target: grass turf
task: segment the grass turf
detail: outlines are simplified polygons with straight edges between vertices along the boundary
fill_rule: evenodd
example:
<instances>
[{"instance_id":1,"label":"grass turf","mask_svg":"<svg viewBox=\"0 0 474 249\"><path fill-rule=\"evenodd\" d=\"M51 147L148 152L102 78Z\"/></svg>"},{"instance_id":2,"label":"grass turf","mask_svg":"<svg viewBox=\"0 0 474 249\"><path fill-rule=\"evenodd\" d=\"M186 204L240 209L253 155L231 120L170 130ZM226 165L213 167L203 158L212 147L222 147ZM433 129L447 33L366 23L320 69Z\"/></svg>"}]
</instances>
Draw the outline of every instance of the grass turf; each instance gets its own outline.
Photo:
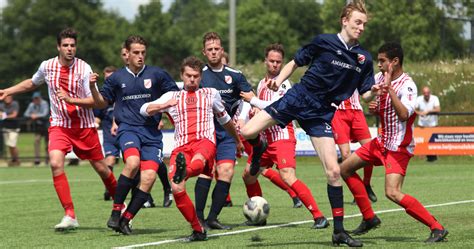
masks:
<instances>
[{"instance_id":1,"label":"grass turf","mask_svg":"<svg viewBox=\"0 0 474 249\"><path fill-rule=\"evenodd\" d=\"M80 228L70 232L55 232L52 227L58 223L64 214L53 187L50 170L46 167L30 168L26 167L12 168L0 168L0 233L3 237L0 241L0 248L107 248L182 238L191 233L191 228L178 211L174 202L171 208L162 208L142 209L135 219L133 225L134 235L130 236L119 235L106 228L105 224L110 213L111 203L102 200L103 186L100 179L89 166L84 165L77 167L66 167ZM260 177L263 192L271 207L268 225L284 224L295 221L309 221L303 224L260 230L232 235L210 237L209 241L196 243L174 242L161 245L166 248L253 247L282 247L287 248L330 247L332 228L321 230L311 230L311 216L305 208L293 209L291 198L264 178ZM436 163L427 163L421 158L413 158L409 167L403 190L419 199L424 205L437 204L474 199L474 184L473 157L441 157ZM429 229L409 216L403 211L378 214L382 221L382 227L360 237L366 247L388 248L427 247L423 242L429 235ZM430 246L438 248L474 248L474 222L474 202L462 204L427 208L450 232L448 242ZM298 157L297 175L309 186L320 208L327 217L331 216L326 190L325 177L318 159ZM243 166L242 159L236 167L236 174L231 190L234 207L224 208L219 218L223 223L234 226L233 232L251 228L243 225L242 205L246 199L245 189L240 176ZM377 166L374 170L372 185L379 199L373 206L376 211L400 208L383 197L383 169ZM345 215L358 214L357 207L350 204L352 197L349 191L345 187ZM152 193L159 207L162 202L163 194L158 180ZM353 229L359 224L361 217L345 219L346 229ZM193 200L194 178L187 183L188 192ZM119 166L115 171L117 176L123 166ZM221 231L212 231L208 234L226 233Z\"/></svg>"}]
</instances>

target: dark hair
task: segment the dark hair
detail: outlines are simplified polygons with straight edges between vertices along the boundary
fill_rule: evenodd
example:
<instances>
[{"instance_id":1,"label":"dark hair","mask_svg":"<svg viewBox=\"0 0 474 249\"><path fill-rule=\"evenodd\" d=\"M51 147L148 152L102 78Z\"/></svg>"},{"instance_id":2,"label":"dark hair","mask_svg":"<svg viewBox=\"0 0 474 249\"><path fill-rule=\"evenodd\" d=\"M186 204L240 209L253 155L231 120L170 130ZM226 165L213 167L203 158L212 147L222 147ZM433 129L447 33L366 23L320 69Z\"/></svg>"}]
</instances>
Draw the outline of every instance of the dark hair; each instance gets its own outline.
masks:
<instances>
[{"instance_id":1,"label":"dark hair","mask_svg":"<svg viewBox=\"0 0 474 249\"><path fill-rule=\"evenodd\" d=\"M132 49L131 48L131 44L135 43L145 45L143 46L147 47L147 43L145 39L143 37L136 35L130 35L130 37L129 35L122 46L128 50Z\"/></svg>"},{"instance_id":2,"label":"dark hair","mask_svg":"<svg viewBox=\"0 0 474 249\"><path fill-rule=\"evenodd\" d=\"M116 67L112 66L108 66L106 67L105 67L103 71L105 73L109 73L114 72L118 69Z\"/></svg>"},{"instance_id":3,"label":"dark hair","mask_svg":"<svg viewBox=\"0 0 474 249\"><path fill-rule=\"evenodd\" d=\"M348 18L348 20L351 16L353 11L358 11L366 15L368 15L367 8L366 10L365 4L363 0L353 0L343 8L340 15L340 22L342 25L342 19L344 18Z\"/></svg>"},{"instance_id":4,"label":"dark hair","mask_svg":"<svg viewBox=\"0 0 474 249\"><path fill-rule=\"evenodd\" d=\"M205 47L205 43L210 40L217 40L222 41L221 37L215 32L207 32L203 37L203 47Z\"/></svg>"},{"instance_id":5,"label":"dark hair","mask_svg":"<svg viewBox=\"0 0 474 249\"><path fill-rule=\"evenodd\" d=\"M204 62L194 56L189 56L182 61L181 66L181 73L183 73L186 66L191 68L201 73L204 65Z\"/></svg>"},{"instance_id":6,"label":"dark hair","mask_svg":"<svg viewBox=\"0 0 474 249\"><path fill-rule=\"evenodd\" d=\"M77 32L72 28L68 27L61 31L57 36L57 45L61 45L61 41L66 38L71 38L75 40L76 43L77 41Z\"/></svg>"},{"instance_id":7,"label":"dark hair","mask_svg":"<svg viewBox=\"0 0 474 249\"><path fill-rule=\"evenodd\" d=\"M388 59L392 60L397 57L399 58L400 65L402 66L403 64L403 59L404 55L403 50L401 46L398 42L387 42L380 47L378 51L379 55L381 53L385 53Z\"/></svg>"},{"instance_id":8,"label":"dark hair","mask_svg":"<svg viewBox=\"0 0 474 249\"><path fill-rule=\"evenodd\" d=\"M284 47L283 45L278 43L268 45L265 49L265 57L267 57L270 51L275 51L281 53L282 57L286 56L285 55Z\"/></svg>"}]
</instances>

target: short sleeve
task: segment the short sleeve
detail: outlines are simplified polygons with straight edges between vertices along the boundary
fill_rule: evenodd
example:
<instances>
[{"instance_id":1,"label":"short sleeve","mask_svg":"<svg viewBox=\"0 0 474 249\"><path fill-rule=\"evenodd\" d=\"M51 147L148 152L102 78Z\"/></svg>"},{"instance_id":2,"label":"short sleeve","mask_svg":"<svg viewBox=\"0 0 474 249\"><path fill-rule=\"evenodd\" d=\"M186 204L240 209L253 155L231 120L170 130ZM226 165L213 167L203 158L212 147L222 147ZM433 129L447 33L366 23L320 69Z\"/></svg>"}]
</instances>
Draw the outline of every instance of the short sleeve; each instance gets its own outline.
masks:
<instances>
[{"instance_id":1,"label":"short sleeve","mask_svg":"<svg viewBox=\"0 0 474 249\"><path fill-rule=\"evenodd\" d=\"M412 81L407 81L405 85L400 91L399 93L399 97L403 105L407 108L410 117L415 111L417 95L417 88L414 82Z\"/></svg>"},{"instance_id":2,"label":"short sleeve","mask_svg":"<svg viewBox=\"0 0 474 249\"><path fill-rule=\"evenodd\" d=\"M320 36L317 36L313 38L312 42L300 48L296 53L294 57L294 62L295 60L296 65L300 67L305 65L309 65L313 59L318 53L319 49L317 45L321 43L321 39Z\"/></svg>"},{"instance_id":3,"label":"short sleeve","mask_svg":"<svg viewBox=\"0 0 474 249\"><path fill-rule=\"evenodd\" d=\"M241 73L239 75L239 79L237 85L238 83L238 87L241 92L248 92L252 91L252 87L248 82L245 76Z\"/></svg>"},{"instance_id":4,"label":"short sleeve","mask_svg":"<svg viewBox=\"0 0 474 249\"><path fill-rule=\"evenodd\" d=\"M231 118L226 111L224 105L223 105L221 97L218 91L214 89L213 90L213 98L212 96L213 102L212 107L216 118L220 125L225 124L231 120Z\"/></svg>"},{"instance_id":5,"label":"short sleeve","mask_svg":"<svg viewBox=\"0 0 474 249\"><path fill-rule=\"evenodd\" d=\"M37 86L44 83L45 81L45 66L46 62L44 60L39 67L36 73L32 76L32 80L33 84Z\"/></svg>"},{"instance_id":6,"label":"short sleeve","mask_svg":"<svg viewBox=\"0 0 474 249\"><path fill-rule=\"evenodd\" d=\"M89 81L92 70L89 64L85 70L83 80L83 85L84 89L85 97L89 97L93 95L91 93Z\"/></svg>"},{"instance_id":7,"label":"short sleeve","mask_svg":"<svg viewBox=\"0 0 474 249\"><path fill-rule=\"evenodd\" d=\"M439 107L440 105L439 98L437 96L433 96L434 98L434 107Z\"/></svg>"}]
</instances>

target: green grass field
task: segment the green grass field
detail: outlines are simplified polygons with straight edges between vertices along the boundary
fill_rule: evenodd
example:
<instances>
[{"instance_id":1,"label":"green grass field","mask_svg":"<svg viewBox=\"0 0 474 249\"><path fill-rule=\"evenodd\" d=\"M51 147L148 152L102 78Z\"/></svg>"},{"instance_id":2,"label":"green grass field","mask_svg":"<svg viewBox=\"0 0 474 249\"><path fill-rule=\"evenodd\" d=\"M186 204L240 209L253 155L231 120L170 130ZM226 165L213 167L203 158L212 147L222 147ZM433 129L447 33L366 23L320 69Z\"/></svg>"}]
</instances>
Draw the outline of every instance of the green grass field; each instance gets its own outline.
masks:
<instances>
[{"instance_id":1,"label":"green grass field","mask_svg":"<svg viewBox=\"0 0 474 249\"><path fill-rule=\"evenodd\" d=\"M242 213L242 205L246 199L245 189L239 175L242 169L243 160L236 167L237 173L231 190L234 206L223 210L220 219L223 223L232 225L234 234L218 231L211 231L209 241L194 243L174 241L190 234L191 228L178 211L174 203L171 208L162 208L142 209L133 221L134 235L130 236L119 235L106 228L105 224L110 213L111 203L102 200L103 187L99 178L89 166L67 167L67 173L70 183L80 228L75 231L65 233L53 231L53 226L61 220L63 212L53 187L49 167L38 167L0 168L0 248L108 248L164 241L170 242L158 246L169 248L193 247L198 248L213 248L272 247L289 248L330 247L331 228L324 230L310 230L312 223L310 213L304 208L294 209L288 195L277 188L264 178L260 179L265 198L272 205L267 227L256 231L246 231L254 228L240 225L244 220ZM426 163L422 158L414 158L410 165L407 178L404 184L404 191L416 197L425 205L436 205L450 203L450 205L428 207L429 211L450 231L447 242L429 246L438 248L474 248L474 178L474 157L447 157L430 164ZM429 229L408 216L404 211L394 210L400 208L383 197L383 169L379 167L374 170L372 183L379 200L374 206L375 211L392 210L378 215L382 221L381 228L360 237L365 246L376 248L415 248L428 246L422 242L429 236ZM327 217L331 216L326 190L326 185L319 161L313 158L298 158L298 175L311 189L320 208ZM352 216L359 213L357 207L350 204L352 198L349 191L345 189L345 213L347 217L345 221L346 229L354 229L362 218ZM152 193L159 205L164 197L158 182ZM194 178L188 183L188 191L193 199ZM307 220L301 224L282 227L271 226ZM453 203L467 200L472 200L466 203Z\"/></svg>"}]
</instances>

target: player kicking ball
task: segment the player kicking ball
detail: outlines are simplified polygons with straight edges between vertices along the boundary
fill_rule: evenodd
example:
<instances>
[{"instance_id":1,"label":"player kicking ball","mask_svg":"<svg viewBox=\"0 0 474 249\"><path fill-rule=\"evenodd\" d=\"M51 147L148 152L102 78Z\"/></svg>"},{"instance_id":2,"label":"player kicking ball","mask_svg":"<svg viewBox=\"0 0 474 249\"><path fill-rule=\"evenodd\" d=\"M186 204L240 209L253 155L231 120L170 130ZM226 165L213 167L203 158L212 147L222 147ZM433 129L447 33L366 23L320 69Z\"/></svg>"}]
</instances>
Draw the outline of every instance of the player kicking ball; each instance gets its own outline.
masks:
<instances>
[{"instance_id":1,"label":"player kicking ball","mask_svg":"<svg viewBox=\"0 0 474 249\"><path fill-rule=\"evenodd\" d=\"M181 78L184 83L184 90L168 92L155 101L144 104L139 111L145 116L152 116L158 113L167 112L175 123L175 145L171 155L169 173L169 177L172 181L171 186L176 205L184 217L191 225L193 232L188 238L189 241L202 241L207 240L206 232L199 220L193 204L186 191L185 183L188 178L204 174L212 178L212 169L216 151L215 128L213 120L215 115L218 122L234 139L239 149L243 147L230 117L227 113L217 90L213 88L199 88L204 63L195 57L187 57L183 62L181 68Z\"/></svg>"}]
</instances>

